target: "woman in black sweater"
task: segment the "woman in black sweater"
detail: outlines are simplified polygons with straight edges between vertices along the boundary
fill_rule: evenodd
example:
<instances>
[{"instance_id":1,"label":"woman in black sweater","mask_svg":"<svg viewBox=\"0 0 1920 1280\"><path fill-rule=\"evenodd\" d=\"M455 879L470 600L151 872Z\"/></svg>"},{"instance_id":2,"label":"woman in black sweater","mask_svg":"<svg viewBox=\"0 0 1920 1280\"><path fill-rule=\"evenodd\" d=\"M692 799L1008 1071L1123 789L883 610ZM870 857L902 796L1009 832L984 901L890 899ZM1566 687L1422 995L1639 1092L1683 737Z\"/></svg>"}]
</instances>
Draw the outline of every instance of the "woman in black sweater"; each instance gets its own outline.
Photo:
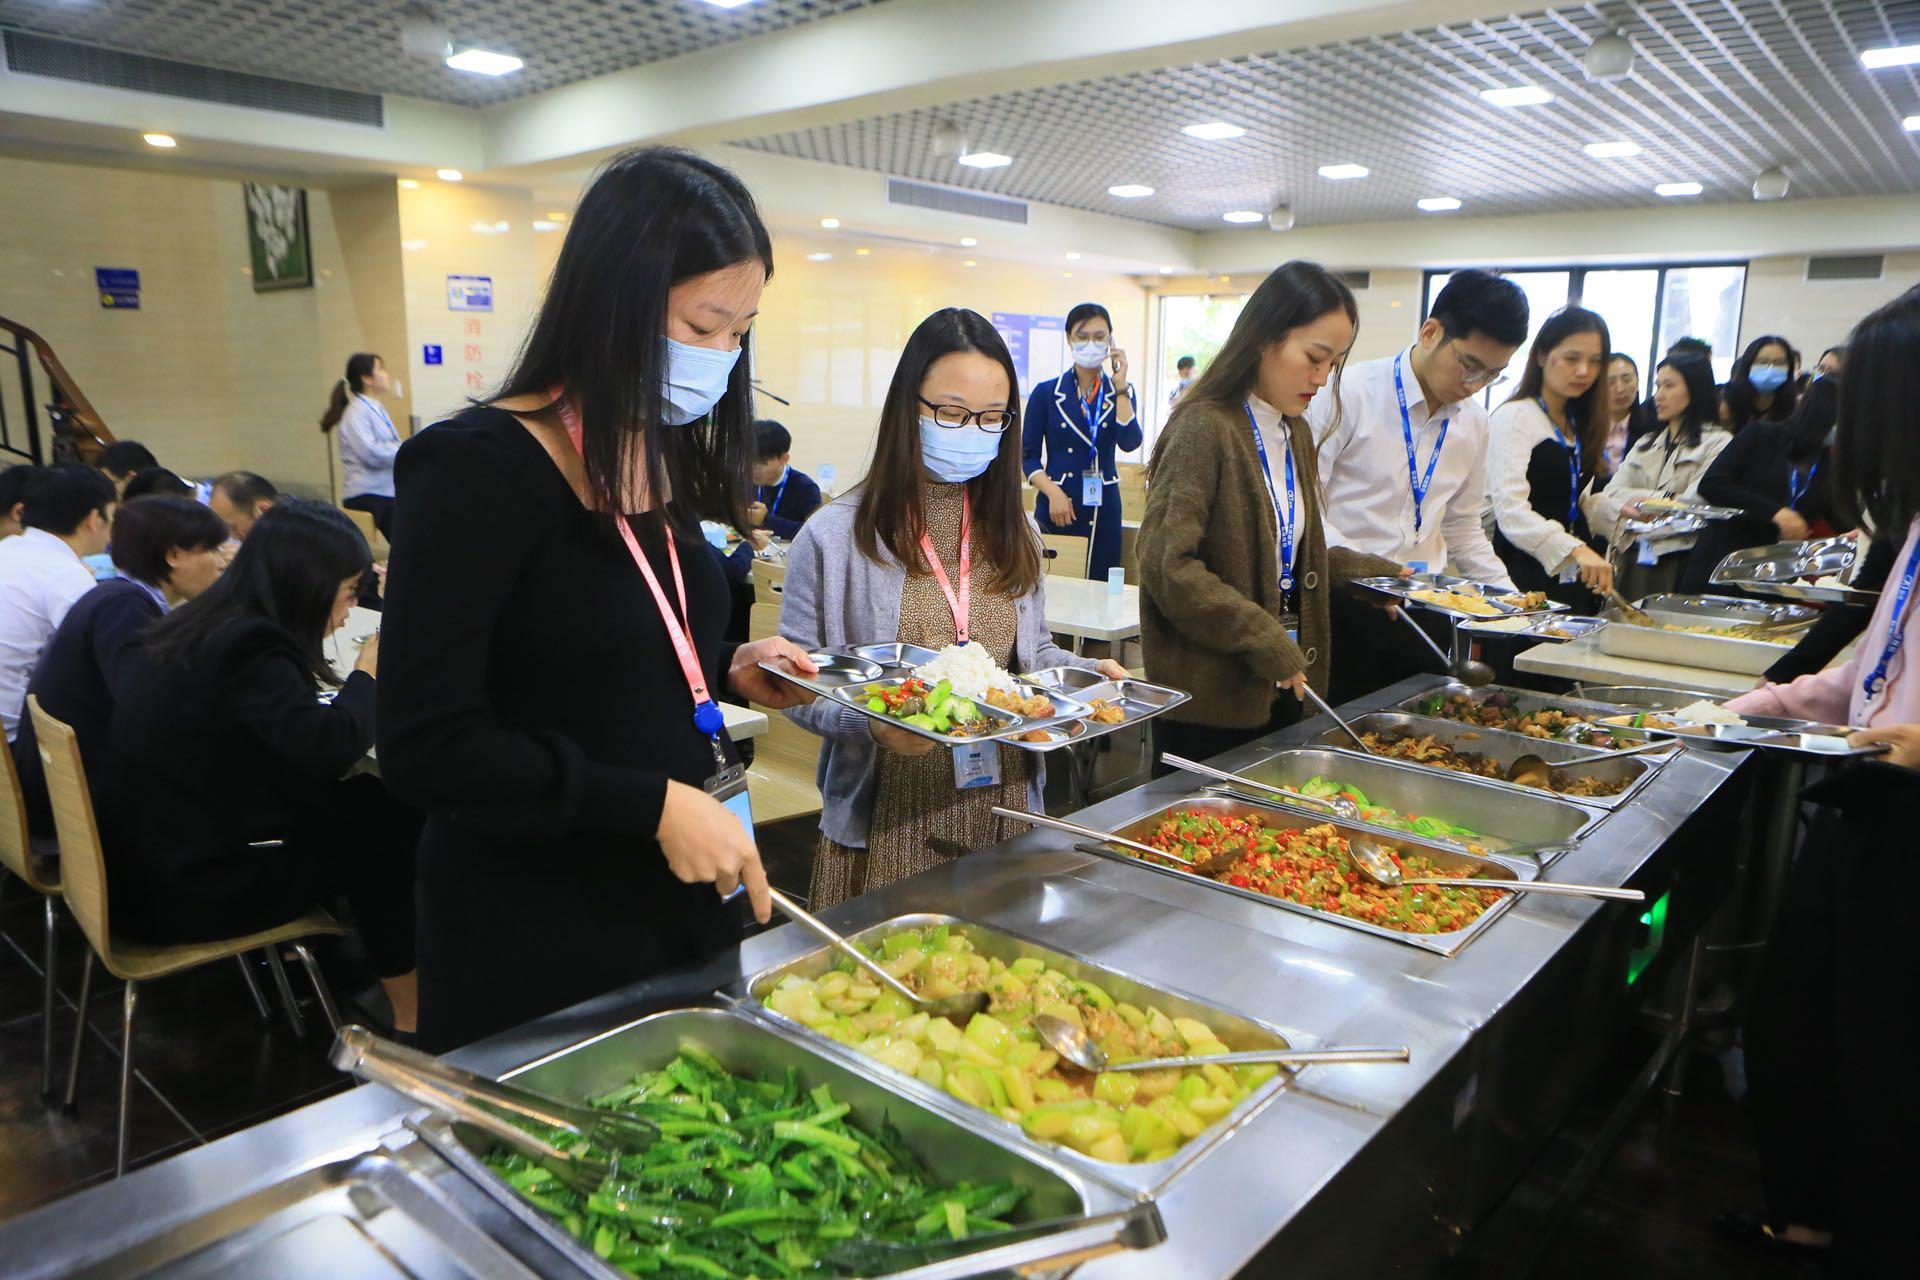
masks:
<instances>
[{"instance_id":1,"label":"woman in black sweater","mask_svg":"<svg viewBox=\"0 0 1920 1280\"><path fill-rule=\"evenodd\" d=\"M1786 421L1752 420L1723 450L1701 478L1697 491L1701 502L1740 509L1741 516L1711 524L1700 534L1680 580L1679 590L1686 593L1744 594L1710 582L1712 572L1727 555L1746 548L1830 535L1833 507L1827 466L1839 395L1839 379L1828 377L1810 383Z\"/></svg>"},{"instance_id":2,"label":"woman in black sweater","mask_svg":"<svg viewBox=\"0 0 1920 1280\"><path fill-rule=\"evenodd\" d=\"M774 707L800 702L799 690L760 671L758 662L786 656L810 672L804 652L782 639L726 646L727 585L697 526L703 516L744 529L753 432L747 334L771 266L770 241L749 194L730 172L686 152L656 148L622 155L595 179L570 222L547 294L517 366L493 400L411 437L398 456L395 539L385 620L388 676L381 681L381 769L390 786L428 811L419 879L423 1047L442 1051L695 959L739 939L741 923L722 900L743 884L761 921L771 909L746 813L725 803L734 762L712 695L723 688Z\"/></svg>"},{"instance_id":3,"label":"woman in black sweater","mask_svg":"<svg viewBox=\"0 0 1920 1280\"><path fill-rule=\"evenodd\" d=\"M347 898L370 960L393 1006L395 1031L414 1030L413 853L420 821L369 776L346 777L373 744L373 703L379 636L368 639L353 673L340 683L323 656L324 639L344 622L371 557L366 543L347 515L326 504L287 498L259 519L219 582L154 625L118 693L111 724L116 840L108 848L116 932L144 942L171 943L219 939L277 926L339 895ZM329 703L319 693L337 685Z\"/></svg>"}]
</instances>

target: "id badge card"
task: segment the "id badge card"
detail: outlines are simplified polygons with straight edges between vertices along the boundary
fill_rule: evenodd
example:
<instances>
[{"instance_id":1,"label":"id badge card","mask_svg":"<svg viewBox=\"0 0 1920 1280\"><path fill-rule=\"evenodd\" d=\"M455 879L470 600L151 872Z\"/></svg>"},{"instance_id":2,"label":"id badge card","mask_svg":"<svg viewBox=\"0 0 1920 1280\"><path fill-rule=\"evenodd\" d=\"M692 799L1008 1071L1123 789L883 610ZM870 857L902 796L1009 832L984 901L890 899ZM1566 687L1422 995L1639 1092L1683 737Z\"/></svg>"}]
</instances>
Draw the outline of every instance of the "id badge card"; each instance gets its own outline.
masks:
<instances>
[{"instance_id":1,"label":"id badge card","mask_svg":"<svg viewBox=\"0 0 1920 1280\"><path fill-rule=\"evenodd\" d=\"M1642 538L1638 544L1637 564L1644 566L1652 566L1657 564L1658 559L1651 540Z\"/></svg>"},{"instance_id":2,"label":"id badge card","mask_svg":"<svg viewBox=\"0 0 1920 1280\"><path fill-rule=\"evenodd\" d=\"M1081 506L1087 508L1097 508L1102 504L1104 484L1099 474L1095 472L1082 474L1082 486Z\"/></svg>"},{"instance_id":3,"label":"id badge card","mask_svg":"<svg viewBox=\"0 0 1920 1280\"><path fill-rule=\"evenodd\" d=\"M1300 615L1296 612L1289 611L1281 614L1279 620L1292 641L1297 645L1299 641Z\"/></svg>"},{"instance_id":4,"label":"id badge card","mask_svg":"<svg viewBox=\"0 0 1920 1280\"><path fill-rule=\"evenodd\" d=\"M1000 762L998 744L994 742L958 744L952 748L954 779L956 789L965 790L997 786L1001 780Z\"/></svg>"},{"instance_id":5,"label":"id badge card","mask_svg":"<svg viewBox=\"0 0 1920 1280\"><path fill-rule=\"evenodd\" d=\"M741 824L750 838L755 838L754 822L745 766L738 764L723 764L717 753L718 771L703 782L703 790L727 808ZM730 893L722 900L729 903L746 891L743 881Z\"/></svg>"}]
</instances>

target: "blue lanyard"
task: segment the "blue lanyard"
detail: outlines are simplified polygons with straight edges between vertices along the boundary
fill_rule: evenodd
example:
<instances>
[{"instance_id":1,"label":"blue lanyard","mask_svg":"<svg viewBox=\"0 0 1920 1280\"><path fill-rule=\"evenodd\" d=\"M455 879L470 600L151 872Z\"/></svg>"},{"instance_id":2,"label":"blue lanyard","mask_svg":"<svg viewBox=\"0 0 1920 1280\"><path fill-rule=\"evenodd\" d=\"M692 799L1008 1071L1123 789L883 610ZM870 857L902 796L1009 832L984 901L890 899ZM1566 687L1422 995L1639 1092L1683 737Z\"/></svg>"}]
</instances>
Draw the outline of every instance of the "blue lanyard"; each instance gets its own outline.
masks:
<instances>
[{"instance_id":1,"label":"blue lanyard","mask_svg":"<svg viewBox=\"0 0 1920 1280\"><path fill-rule=\"evenodd\" d=\"M1789 508L1797 511L1801 500L1806 494L1820 466L1817 459L1811 466L1803 479L1798 468L1792 468L1791 472Z\"/></svg>"},{"instance_id":2,"label":"blue lanyard","mask_svg":"<svg viewBox=\"0 0 1920 1280\"><path fill-rule=\"evenodd\" d=\"M1291 594L1293 590L1293 569L1295 558L1296 482L1291 447L1287 449L1285 458L1286 506L1283 513L1276 489L1264 439L1252 412L1250 402L1243 402L1270 499L1274 507L1279 533L1281 560L1280 584L1283 594ZM1282 418L1281 429L1286 431L1286 424Z\"/></svg>"},{"instance_id":3,"label":"blue lanyard","mask_svg":"<svg viewBox=\"0 0 1920 1280\"><path fill-rule=\"evenodd\" d=\"M1097 476L1102 474L1101 463L1098 452L1099 425L1105 414L1107 379L1102 375L1096 385L1095 396L1091 399L1080 396L1076 385L1076 398L1081 405L1088 429L1089 444L1093 451L1093 469Z\"/></svg>"},{"instance_id":4,"label":"blue lanyard","mask_svg":"<svg viewBox=\"0 0 1920 1280\"><path fill-rule=\"evenodd\" d=\"M384 406L370 397L362 395L362 399L373 408L385 425L388 435L394 439L398 438L397 430Z\"/></svg>"},{"instance_id":5,"label":"blue lanyard","mask_svg":"<svg viewBox=\"0 0 1920 1280\"><path fill-rule=\"evenodd\" d=\"M1863 690L1869 704L1877 697L1885 685L1891 663L1904 644L1904 621L1916 578L1920 573L1920 539L1916 539L1913 551L1908 556L1895 599L1888 628L1888 637L1877 665L1863 683Z\"/></svg>"},{"instance_id":6,"label":"blue lanyard","mask_svg":"<svg viewBox=\"0 0 1920 1280\"><path fill-rule=\"evenodd\" d=\"M1536 402L1548 420L1557 440L1569 452L1570 480L1570 490L1566 530L1571 533L1579 517L1579 496L1581 488L1582 462L1582 447L1577 433L1572 433L1571 438L1561 435L1558 426L1554 423L1543 397L1537 397ZM1569 427L1571 431L1572 424L1569 416Z\"/></svg>"},{"instance_id":7,"label":"blue lanyard","mask_svg":"<svg viewBox=\"0 0 1920 1280\"><path fill-rule=\"evenodd\" d=\"M776 513L790 478L791 470L789 466L784 470L772 502L766 503L769 516ZM765 486L759 486L759 490L763 493Z\"/></svg>"},{"instance_id":8,"label":"blue lanyard","mask_svg":"<svg viewBox=\"0 0 1920 1280\"><path fill-rule=\"evenodd\" d=\"M1418 473L1416 449L1401 373L1401 356L1396 356L1394 367L1394 378L1406 449L1409 478L1414 508L1414 531L1417 537L1421 532L1423 503L1431 484L1450 424L1450 415L1442 420L1437 438L1423 477Z\"/></svg>"}]
</instances>

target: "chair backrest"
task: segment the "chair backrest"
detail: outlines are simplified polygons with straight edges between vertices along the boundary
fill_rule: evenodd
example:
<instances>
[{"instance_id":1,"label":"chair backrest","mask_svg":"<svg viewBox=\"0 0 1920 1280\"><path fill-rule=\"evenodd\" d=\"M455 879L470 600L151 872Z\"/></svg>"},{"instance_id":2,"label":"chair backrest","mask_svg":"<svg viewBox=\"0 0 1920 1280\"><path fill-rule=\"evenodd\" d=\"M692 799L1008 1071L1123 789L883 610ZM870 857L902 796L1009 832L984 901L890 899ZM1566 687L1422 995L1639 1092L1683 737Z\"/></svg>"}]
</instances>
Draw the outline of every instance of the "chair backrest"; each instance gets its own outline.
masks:
<instances>
[{"instance_id":1,"label":"chair backrest","mask_svg":"<svg viewBox=\"0 0 1920 1280\"><path fill-rule=\"evenodd\" d=\"M779 604L765 604L756 602L750 609L748 637L749 642L778 636L781 611Z\"/></svg>"},{"instance_id":2,"label":"chair backrest","mask_svg":"<svg viewBox=\"0 0 1920 1280\"><path fill-rule=\"evenodd\" d=\"M756 604L771 604L777 608L780 602L785 573L784 566L761 560L755 559L750 567L750 579L753 584Z\"/></svg>"},{"instance_id":3,"label":"chair backrest","mask_svg":"<svg viewBox=\"0 0 1920 1280\"><path fill-rule=\"evenodd\" d=\"M108 898L104 854L74 729L44 711L36 696L29 695L26 706L33 719L58 835L64 892L68 906L97 953L113 972L113 963L108 922Z\"/></svg>"},{"instance_id":4,"label":"chair backrest","mask_svg":"<svg viewBox=\"0 0 1920 1280\"><path fill-rule=\"evenodd\" d=\"M1086 575L1091 543L1089 538L1074 535L1042 534L1043 551L1046 562L1043 567L1047 573L1067 577L1082 577Z\"/></svg>"},{"instance_id":5,"label":"chair backrest","mask_svg":"<svg viewBox=\"0 0 1920 1280\"><path fill-rule=\"evenodd\" d=\"M23 793L10 749L0 742L0 866L20 877L39 893L58 892L59 884L43 882L35 873L30 850L30 836Z\"/></svg>"}]
</instances>

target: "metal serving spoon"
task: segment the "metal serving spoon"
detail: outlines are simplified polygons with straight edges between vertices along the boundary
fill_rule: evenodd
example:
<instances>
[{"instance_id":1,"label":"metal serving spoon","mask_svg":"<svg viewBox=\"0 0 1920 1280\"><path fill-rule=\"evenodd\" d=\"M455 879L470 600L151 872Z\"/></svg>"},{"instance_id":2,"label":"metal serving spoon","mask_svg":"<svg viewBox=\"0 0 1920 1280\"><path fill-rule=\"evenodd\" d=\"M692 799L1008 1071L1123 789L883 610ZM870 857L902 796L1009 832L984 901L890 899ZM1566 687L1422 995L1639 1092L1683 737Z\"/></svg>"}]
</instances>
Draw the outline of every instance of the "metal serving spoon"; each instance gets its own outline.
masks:
<instances>
[{"instance_id":1,"label":"metal serving spoon","mask_svg":"<svg viewBox=\"0 0 1920 1280\"><path fill-rule=\"evenodd\" d=\"M1411 1056L1407 1047L1356 1047L1315 1050L1278 1049L1141 1060L1113 1064L1104 1049L1075 1024L1052 1014L1039 1014L1034 1025L1044 1041L1065 1060L1088 1072L1161 1070L1198 1067L1208 1064L1226 1066L1262 1063L1305 1065L1320 1063L1406 1063Z\"/></svg>"},{"instance_id":2,"label":"metal serving spoon","mask_svg":"<svg viewBox=\"0 0 1920 1280\"><path fill-rule=\"evenodd\" d=\"M1160 757L1162 762L1174 768L1244 787L1275 798L1276 802L1287 805L1298 804L1321 808L1345 820L1360 821L1360 812L1357 805L1343 797L1313 797L1256 782L1246 777L1214 768L1171 753L1163 752Z\"/></svg>"},{"instance_id":3,"label":"metal serving spoon","mask_svg":"<svg viewBox=\"0 0 1920 1280\"><path fill-rule=\"evenodd\" d=\"M1197 868L1195 863L1178 855L1111 833L1044 815L1021 812L995 805L992 811L995 815L1062 831L1089 840L1130 850L1156 858L1161 858L1189 868Z\"/></svg>"},{"instance_id":4,"label":"metal serving spoon","mask_svg":"<svg viewBox=\"0 0 1920 1280\"><path fill-rule=\"evenodd\" d=\"M1303 682L1301 688L1309 700L1313 702L1320 712L1328 716L1350 737L1363 753L1370 755L1376 754L1363 739L1310 685Z\"/></svg>"},{"instance_id":5,"label":"metal serving spoon","mask_svg":"<svg viewBox=\"0 0 1920 1280\"><path fill-rule=\"evenodd\" d=\"M1509 880L1478 880L1456 877L1406 877L1392 859L1387 849L1361 836L1348 836L1348 849L1354 863L1363 876L1382 886L1392 888L1404 885L1440 885L1456 887L1491 888L1503 891L1535 892L1553 895L1591 897L1630 901L1644 901L1644 893L1636 889L1567 884L1556 882Z\"/></svg>"},{"instance_id":6,"label":"metal serving spoon","mask_svg":"<svg viewBox=\"0 0 1920 1280\"><path fill-rule=\"evenodd\" d=\"M769 893L775 906L789 918L848 956L877 980L909 1001L911 1005L934 1016L966 1020L976 1013L984 1012L992 1000L990 994L982 991L964 992L949 997L930 999L917 993L896 978L844 937L778 890L769 888Z\"/></svg>"},{"instance_id":7,"label":"metal serving spoon","mask_svg":"<svg viewBox=\"0 0 1920 1280\"><path fill-rule=\"evenodd\" d=\"M1604 760L1629 756L1670 748L1673 744L1663 740L1653 740L1629 747L1567 761L1551 763L1532 753L1522 754L1509 765L1504 774L1504 780L1547 789L1553 772L1579 767L1585 767ZM1527 781L1535 777L1539 781Z\"/></svg>"}]
</instances>

